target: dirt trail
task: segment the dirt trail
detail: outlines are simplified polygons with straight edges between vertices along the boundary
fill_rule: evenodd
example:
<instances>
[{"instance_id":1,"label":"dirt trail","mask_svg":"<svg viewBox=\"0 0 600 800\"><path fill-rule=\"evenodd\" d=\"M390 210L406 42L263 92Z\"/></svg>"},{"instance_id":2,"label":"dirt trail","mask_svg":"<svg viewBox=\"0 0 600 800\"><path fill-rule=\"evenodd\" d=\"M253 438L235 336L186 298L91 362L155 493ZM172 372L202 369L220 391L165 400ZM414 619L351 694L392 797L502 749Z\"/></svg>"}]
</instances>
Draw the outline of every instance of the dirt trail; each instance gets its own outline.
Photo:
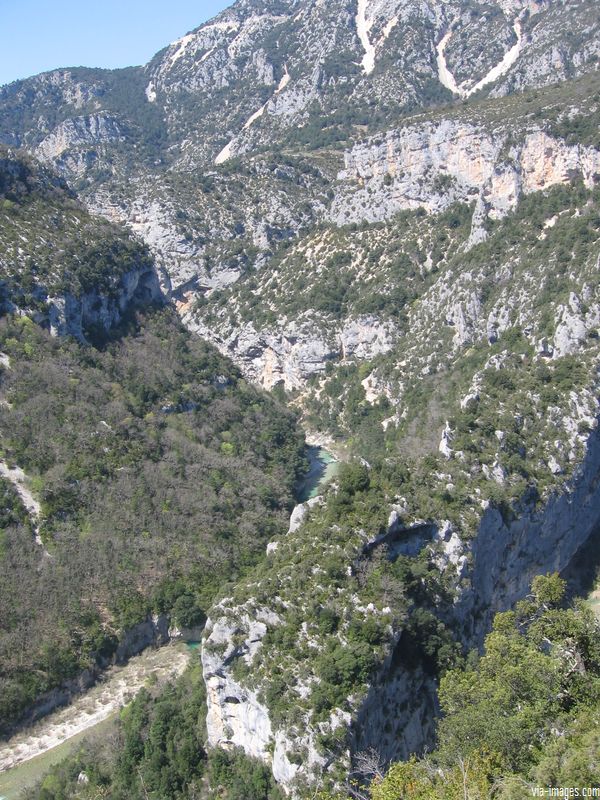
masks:
<instances>
[{"instance_id":1,"label":"dirt trail","mask_svg":"<svg viewBox=\"0 0 600 800\"><path fill-rule=\"evenodd\" d=\"M4 461L0 461L0 475L12 483L23 503L34 525L34 531L36 543L41 547L44 547L39 531L39 521L41 513L41 508L39 503L34 497L28 487L28 480L23 470L18 467L10 468Z\"/></svg>"}]
</instances>

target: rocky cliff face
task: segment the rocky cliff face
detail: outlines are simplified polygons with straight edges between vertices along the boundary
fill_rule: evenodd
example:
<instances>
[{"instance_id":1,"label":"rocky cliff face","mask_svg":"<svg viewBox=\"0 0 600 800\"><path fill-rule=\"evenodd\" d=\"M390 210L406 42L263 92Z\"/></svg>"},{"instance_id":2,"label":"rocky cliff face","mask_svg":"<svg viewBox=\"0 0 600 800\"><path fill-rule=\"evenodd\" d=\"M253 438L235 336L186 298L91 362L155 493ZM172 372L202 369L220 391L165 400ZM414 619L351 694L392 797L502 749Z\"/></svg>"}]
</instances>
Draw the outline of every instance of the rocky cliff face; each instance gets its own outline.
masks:
<instances>
[{"instance_id":1,"label":"rocky cliff face","mask_svg":"<svg viewBox=\"0 0 600 800\"><path fill-rule=\"evenodd\" d=\"M597 530L600 523L600 439L596 426L587 443L585 458L577 468L573 479L562 492L557 493L541 506L532 498L524 497L514 519L505 520L497 508L490 507L484 511L476 538L472 546L471 589L463 597L457 607L457 616L465 627L465 634L469 641L481 644L495 613L508 609L528 592L532 580L536 575L565 571L577 553Z\"/></svg>"},{"instance_id":2,"label":"rocky cliff face","mask_svg":"<svg viewBox=\"0 0 600 800\"><path fill-rule=\"evenodd\" d=\"M437 125L412 126L399 131L389 131L382 143L370 142L356 146L345 155L345 168L337 176L341 184L331 208L331 218L337 224L381 221L403 210L423 207L430 213L439 212L455 202L476 202L476 221L481 224L480 211L495 220L514 210L521 196L546 189L557 184L568 184L578 175L589 189L600 180L600 150L576 145L572 147L540 130L525 134L521 142L515 140L514 133L489 132L475 126L445 119Z\"/></svg>"},{"instance_id":3,"label":"rocky cliff face","mask_svg":"<svg viewBox=\"0 0 600 800\"><path fill-rule=\"evenodd\" d=\"M85 340L86 332L94 329L107 332L121 321L125 313L133 306L159 305L164 301L156 272L153 268L142 266L138 269L125 273L110 293L93 291L78 297L66 291L62 296L50 296L46 302L47 311L39 318L44 324L46 315L49 327L53 335L65 336L69 335L81 340Z\"/></svg>"},{"instance_id":4,"label":"rocky cliff face","mask_svg":"<svg viewBox=\"0 0 600 800\"><path fill-rule=\"evenodd\" d=\"M222 606L214 610L215 618L208 621L202 652L203 673L206 684L208 705L207 728L210 745L225 748L240 747L248 755L268 763L278 783L289 793L301 782L313 783L331 768L332 758L323 747L322 741L328 736L344 740L350 733L351 745L342 752L336 753L336 765L350 768L352 755L373 748L385 759L408 758L410 754L422 751L425 745L433 740L437 707L434 681L420 670L406 670L393 650L382 666L369 691L354 715L338 710L326 722L314 727L288 729L273 725L272 712L262 695L237 680L232 666L238 658L251 667L254 657L261 649L268 625L277 626L282 622L266 609L261 620L239 616L239 609L229 609L229 622L219 615L226 609Z\"/></svg>"},{"instance_id":5,"label":"rocky cliff face","mask_svg":"<svg viewBox=\"0 0 600 800\"><path fill-rule=\"evenodd\" d=\"M215 609L215 618L207 621L202 652L203 675L206 684L208 705L207 728L209 742L212 746L241 748L250 756L270 763L275 779L285 787L289 787L299 771L299 764L290 760L292 748L306 747L305 769L316 771L324 766L325 760L314 748L314 732L308 731L298 740L298 736L288 737L285 731L274 729L267 704L259 693L242 685L229 668L238 659L249 665L260 648L268 626L277 625L281 620L267 609L250 617L235 611L235 617L217 617L219 610ZM226 606L222 604L219 611L226 611Z\"/></svg>"},{"instance_id":6,"label":"rocky cliff face","mask_svg":"<svg viewBox=\"0 0 600 800\"><path fill-rule=\"evenodd\" d=\"M220 330L192 318L188 320L189 327L200 335L212 341L223 354L232 357L250 379L268 389L281 384L286 390L302 389L310 377L324 372L328 363L345 359L369 360L391 350L396 337L392 325L370 315L348 320L324 332L324 320L308 312L304 318L278 320L272 329L257 331L252 323L230 332L224 325L223 338L219 336Z\"/></svg>"},{"instance_id":7,"label":"rocky cliff face","mask_svg":"<svg viewBox=\"0 0 600 800\"><path fill-rule=\"evenodd\" d=\"M101 113L68 119L58 124L34 149L34 153L41 161L52 165L72 181L83 177L87 172L98 164L104 145L110 145L125 141L126 137L121 129L119 119L107 113Z\"/></svg>"},{"instance_id":8,"label":"rocky cliff face","mask_svg":"<svg viewBox=\"0 0 600 800\"><path fill-rule=\"evenodd\" d=\"M411 662L407 623L397 626L387 645L386 654L369 680L369 690L353 696L344 708L336 708L320 722L314 723L302 703L320 683L319 670L308 668L294 689L299 708L295 711L285 704L282 721L281 697L269 689L270 683L260 670L277 642L273 632L286 627L285 615L257 605L252 590L262 594L261 580L248 586L249 596L242 605L227 598L213 609L204 636L202 658L208 705L207 729L211 746L237 747L269 764L277 781L293 796L301 785L318 783L335 765L349 771L356 755L367 750L375 751L383 761L402 759L421 751L433 741L437 713L436 684L432 676ZM463 643L470 648L480 646L495 613L506 610L525 595L535 575L565 570L600 524L600 439L596 428L588 440L585 458L570 481L541 504L523 497L511 520L505 520L497 508L484 501L475 532L462 540L457 525L448 521L430 529L420 523L409 529L398 523L400 506L394 507L387 533L360 546L371 554L385 545L389 558L429 553L453 598L452 603L438 598L438 612L450 627L461 632ZM365 609L354 596L354 613L385 617L390 610L371 604ZM311 533L301 526L292 526L288 535L303 540ZM326 639L313 643L313 661L323 655ZM319 570L313 569L314 592L319 593ZM302 657L293 651L300 646L289 643L291 659ZM305 621L299 638L312 627ZM287 605L280 595L274 605ZM327 539L321 543L325 560ZM270 556L280 552L281 542Z\"/></svg>"}]
</instances>

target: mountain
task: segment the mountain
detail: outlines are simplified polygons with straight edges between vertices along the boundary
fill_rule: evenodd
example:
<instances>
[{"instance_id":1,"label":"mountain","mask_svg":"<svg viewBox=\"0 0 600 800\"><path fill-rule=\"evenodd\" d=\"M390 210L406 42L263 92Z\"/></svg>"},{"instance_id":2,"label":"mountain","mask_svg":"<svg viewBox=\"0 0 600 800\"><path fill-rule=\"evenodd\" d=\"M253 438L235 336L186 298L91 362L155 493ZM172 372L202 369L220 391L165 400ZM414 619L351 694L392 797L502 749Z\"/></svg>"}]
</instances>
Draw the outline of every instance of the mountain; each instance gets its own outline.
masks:
<instances>
[{"instance_id":1,"label":"mountain","mask_svg":"<svg viewBox=\"0 0 600 800\"><path fill-rule=\"evenodd\" d=\"M372 133L384 133L412 113L451 104L456 95L444 86L447 71L470 91L490 73L500 75L472 96L475 101L541 87L595 72L598 46L598 21L594 2L427 3L423 2L313 2L239 3L162 51L145 67L118 71L58 70L0 89L0 141L29 149L73 183L92 208L111 218L125 220L141 233L169 274L165 279L177 300L188 302L236 279L300 230L327 221L332 203L328 195L343 164L344 150ZM515 57L515 26L518 22L520 47L514 65L503 71ZM555 114L572 112L560 101ZM246 156L235 163L224 156Z\"/></svg>"},{"instance_id":2,"label":"mountain","mask_svg":"<svg viewBox=\"0 0 600 800\"><path fill-rule=\"evenodd\" d=\"M232 394L241 399L251 384L290 404L311 436L348 462L322 498L296 509L287 535L280 525L300 463L295 436L284 437L274 420L245 439L245 416L235 429L250 465L257 436L266 473L288 457L282 494L268 501L279 525L249 531L253 556L234 569L235 585L214 585L202 651L209 771L214 776L252 772L245 758L257 758L285 791L301 797L323 782L339 786L365 762L360 753L375 751L384 763L430 748L435 738L439 677L483 644L494 616L520 602L537 576L554 571L569 574L572 595L587 588L574 563L593 548L600 512L598 414L600 205L600 17L595 2L344 0L242 1L158 53L147 66L117 71L63 69L0 88L0 140L42 162L36 171L65 202L136 234L141 261L151 257L156 282L143 293L173 306L187 329L186 348L213 347L236 364ZM94 298L127 275L123 246L94 279ZM118 767L117 796L144 796L145 789ZM45 267L43 285L40 323L55 292L53 267ZM186 408L190 397L175 398L173 374L159 403ZM147 778L164 794L156 770L143 761ZM81 265L93 261L71 233ZM277 403L267 418L290 419ZM76 334L93 340L86 317ZM191 791L178 770L178 795ZM77 271L66 273L79 297ZM143 405L143 419L159 408ZM267 558L257 554L270 538Z\"/></svg>"}]
</instances>

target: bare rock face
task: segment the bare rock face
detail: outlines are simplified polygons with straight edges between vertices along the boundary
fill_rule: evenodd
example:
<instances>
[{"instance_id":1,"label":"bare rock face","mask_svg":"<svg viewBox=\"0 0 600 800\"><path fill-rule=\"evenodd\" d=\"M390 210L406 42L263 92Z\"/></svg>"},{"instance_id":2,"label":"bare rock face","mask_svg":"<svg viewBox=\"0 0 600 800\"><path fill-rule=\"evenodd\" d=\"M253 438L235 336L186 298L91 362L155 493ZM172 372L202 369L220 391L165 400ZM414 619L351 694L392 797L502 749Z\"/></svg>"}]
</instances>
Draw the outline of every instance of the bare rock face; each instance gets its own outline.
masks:
<instances>
[{"instance_id":1,"label":"bare rock face","mask_svg":"<svg viewBox=\"0 0 600 800\"><path fill-rule=\"evenodd\" d=\"M272 737L272 726L264 705L260 703L254 692L245 690L224 669L231 660L233 655L241 652L250 659L266 632L267 628L264 620L259 618L228 621L224 618L214 620L210 618L207 622L202 653L203 671L208 697L207 729L209 740L215 746L240 746L251 756L265 759L269 756L268 747ZM243 641L239 642L239 633L243 628L247 628ZM266 611L266 620L273 620L273 613Z\"/></svg>"},{"instance_id":2,"label":"bare rock face","mask_svg":"<svg viewBox=\"0 0 600 800\"><path fill-rule=\"evenodd\" d=\"M248 666L261 646L269 624L277 625L280 618L267 609L257 613L253 609L251 617L243 613L231 618L227 613L227 604L224 600L214 611L206 626L202 650L203 673L207 691L207 728L209 745L226 748L241 747L247 755L260 759L271 767L275 780L287 789L299 772L299 765L289 760L288 753L292 743L284 730L275 730L265 700L259 693L241 685L229 667L237 658ZM294 736L293 746L304 745L307 749L305 769L317 771L325 762L316 749L313 737L308 732L300 741Z\"/></svg>"},{"instance_id":3,"label":"bare rock face","mask_svg":"<svg viewBox=\"0 0 600 800\"><path fill-rule=\"evenodd\" d=\"M364 316L357 319L346 320L340 332L341 351L343 359L351 359L368 360L391 349L396 339L392 325L388 322L383 324L376 316Z\"/></svg>"},{"instance_id":4,"label":"bare rock face","mask_svg":"<svg viewBox=\"0 0 600 800\"><path fill-rule=\"evenodd\" d=\"M431 213L437 213L457 201L466 202L479 199L491 219L501 218L514 209L520 197L559 184L568 184L579 174L588 188L592 187L600 176L600 152L590 147L570 146L540 131L528 133L520 144L508 144L508 135L492 133L474 125L445 120L438 124L427 123L387 133L382 143L374 139L356 146L345 155L345 166L338 176L341 183L331 209L331 220L338 224L366 221L373 222L384 220L403 210L422 207Z\"/></svg>"},{"instance_id":5,"label":"bare rock face","mask_svg":"<svg viewBox=\"0 0 600 800\"><path fill-rule=\"evenodd\" d=\"M595 331L600 323L600 306L596 303L586 308L576 293L570 292L568 304L560 306L557 311L557 318L558 322L554 337L553 357L558 357L575 353L579 351L589 335Z\"/></svg>"},{"instance_id":6,"label":"bare rock face","mask_svg":"<svg viewBox=\"0 0 600 800\"><path fill-rule=\"evenodd\" d=\"M204 629L204 626L196 626L188 627L184 626L172 625L168 631L169 640L174 641L180 641L191 644L197 643L201 641Z\"/></svg>"},{"instance_id":7,"label":"bare rock face","mask_svg":"<svg viewBox=\"0 0 600 800\"><path fill-rule=\"evenodd\" d=\"M401 659L402 637L382 667L352 724L352 754L375 751L382 762L408 760L412 754L422 753L429 742L434 740L436 719L439 714L435 681L420 669L411 670L404 667Z\"/></svg>"},{"instance_id":8,"label":"bare rock face","mask_svg":"<svg viewBox=\"0 0 600 800\"><path fill-rule=\"evenodd\" d=\"M396 338L391 324L369 316L343 322L324 331L328 326L315 314L309 314L299 320L280 320L275 327L257 331L252 323L230 330L227 325L212 327L192 319L185 320L191 329L213 342L223 354L229 355L240 367L248 378L268 389L282 383L287 390L301 388L310 376L324 372L328 362L338 358L351 359L367 359L390 350Z\"/></svg>"},{"instance_id":9,"label":"bare rock face","mask_svg":"<svg viewBox=\"0 0 600 800\"><path fill-rule=\"evenodd\" d=\"M115 663L123 663L133 656L138 654L150 646L160 646L168 643L170 639L169 630L169 618L165 615L154 615L135 626L125 631L115 654Z\"/></svg>"},{"instance_id":10,"label":"bare rock face","mask_svg":"<svg viewBox=\"0 0 600 800\"><path fill-rule=\"evenodd\" d=\"M117 291L110 294L95 291L77 297L69 293L60 296L47 298L47 315L51 333L58 336L70 335L80 340L85 340L85 330L93 326L106 331L120 322L125 312L132 304L143 305L162 302L163 298L155 269L142 268L128 272L122 276Z\"/></svg>"},{"instance_id":11,"label":"bare rock face","mask_svg":"<svg viewBox=\"0 0 600 800\"><path fill-rule=\"evenodd\" d=\"M472 545L471 589L465 592L456 607L457 621L461 623L466 641L480 644L491 623L494 613L508 609L528 592L532 579L537 575L564 571L577 553L595 531L600 521L600 488L597 478L600 467L600 436L596 428L589 437L585 457L572 480L564 491L551 497L542 508L536 508L536 498L524 498L516 520L506 521L497 509L490 507L483 512L477 536Z\"/></svg>"},{"instance_id":12,"label":"bare rock face","mask_svg":"<svg viewBox=\"0 0 600 800\"><path fill-rule=\"evenodd\" d=\"M61 123L45 137L35 149L34 154L43 162L58 168L72 178L82 177L98 160L97 148L103 145L126 141L126 139L117 118L107 113L103 113L67 119Z\"/></svg>"},{"instance_id":13,"label":"bare rock face","mask_svg":"<svg viewBox=\"0 0 600 800\"><path fill-rule=\"evenodd\" d=\"M299 529L311 509L322 504L323 502L323 497L318 495L306 501L295 506L290 517L290 521L288 533L292 533Z\"/></svg>"},{"instance_id":14,"label":"bare rock face","mask_svg":"<svg viewBox=\"0 0 600 800\"><path fill-rule=\"evenodd\" d=\"M317 332L309 320L290 323L283 331L256 331L252 322L221 337L220 332L201 323L191 323L190 327L202 336L212 341L221 351L234 359L248 378L268 389L283 383L286 389L293 389L303 385L307 377L315 372L323 371L328 360L336 357L339 351L334 342L330 342Z\"/></svg>"}]
</instances>

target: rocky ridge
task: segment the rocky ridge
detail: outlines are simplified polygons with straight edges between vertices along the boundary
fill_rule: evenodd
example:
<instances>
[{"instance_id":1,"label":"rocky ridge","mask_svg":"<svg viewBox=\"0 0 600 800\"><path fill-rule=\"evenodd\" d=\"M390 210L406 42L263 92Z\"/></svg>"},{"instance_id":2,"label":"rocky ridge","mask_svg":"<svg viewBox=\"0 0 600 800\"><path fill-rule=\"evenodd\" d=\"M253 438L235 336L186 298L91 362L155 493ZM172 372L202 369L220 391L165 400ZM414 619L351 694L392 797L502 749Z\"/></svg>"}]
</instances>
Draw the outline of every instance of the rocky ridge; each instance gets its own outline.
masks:
<instances>
[{"instance_id":1,"label":"rocky ridge","mask_svg":"<svg viewBox=\"0 0 600 800\"><path fill-rule=\"evenodd\" d=\"M490 72L513 42L515 19L520 18L524 44L514 64L478 93L498 97L594 71L598 44L596 15L590 0L544 2L424 3L413 0L375 0L348 10L341 2L240 2L163 50L146 67L117 71L62 69L0 89L0 139L28 149L72 181L93 210L132 225L145 238L163 272L163 286L185 304L238 279L249 267L258 266L301 228L338 214L336 202L331 212L324 185L330 178L325 164L334 154L317 148L351 145L367 130L388 131L399 117L452 99L438 75L437 48L448 30L453 33L445 49L447 66L458 81L472 85ZM307 183L305 166L299 163L289 176L301 189L290 199L288 188L265 173L257 154L283 147L291 155L301 152L317 175ZM237 203L240 162L257 164L262 189L255 194L245 182L243 203ZM208 198L180 188L199 168L219 189ZM375 199L382 209L399 207L392 191ZM243 247L246 256L231 258L232 244ZM368 70L364 67L365 45L369 53Z\"/></svg>"}]
</instances>

